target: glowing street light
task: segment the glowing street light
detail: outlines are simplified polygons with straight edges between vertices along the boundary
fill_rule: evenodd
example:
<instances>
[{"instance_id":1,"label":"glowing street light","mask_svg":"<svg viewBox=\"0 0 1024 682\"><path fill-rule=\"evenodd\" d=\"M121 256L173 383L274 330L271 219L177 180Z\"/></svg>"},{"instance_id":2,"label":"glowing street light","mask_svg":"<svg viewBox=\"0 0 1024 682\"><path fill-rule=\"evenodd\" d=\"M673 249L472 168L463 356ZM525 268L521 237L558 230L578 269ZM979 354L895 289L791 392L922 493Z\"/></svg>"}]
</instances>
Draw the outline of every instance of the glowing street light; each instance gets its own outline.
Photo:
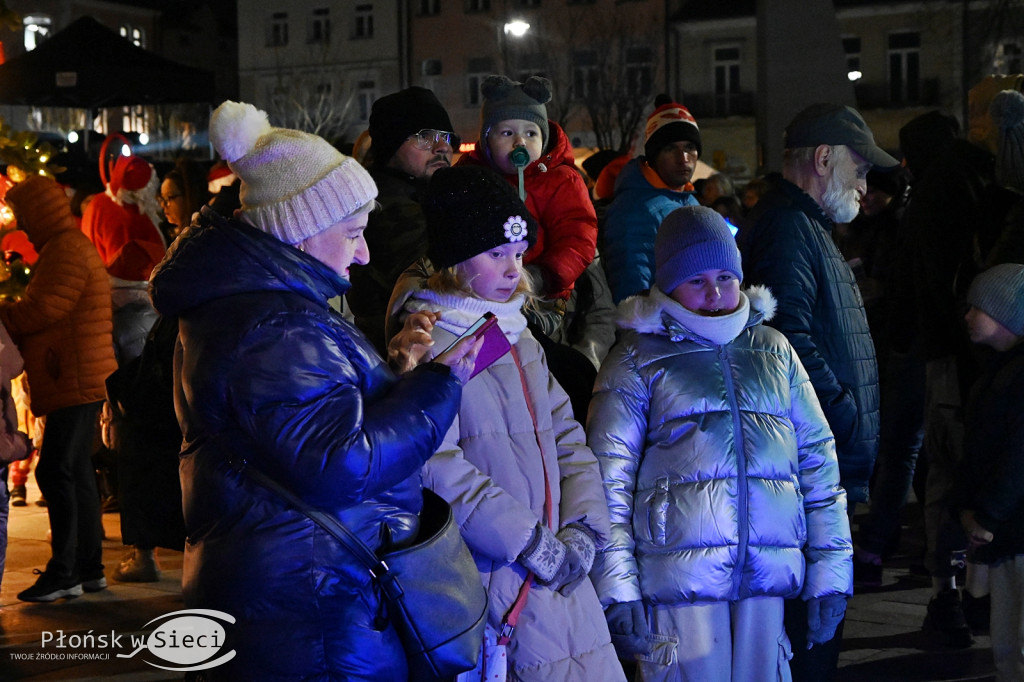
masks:
<instances>
[{"instance_id":1,"label":"glowing street light","mask_svg":"<svg viewBox=\"0 0 1024 682\"><path fill-rule=\"evenodd\" d=\"M511 35L515 37L523 37L528 31L530 27L530 24L520 19L516 19L504 24L504 33L507 35Z\"/></svg>"}]
</instances>

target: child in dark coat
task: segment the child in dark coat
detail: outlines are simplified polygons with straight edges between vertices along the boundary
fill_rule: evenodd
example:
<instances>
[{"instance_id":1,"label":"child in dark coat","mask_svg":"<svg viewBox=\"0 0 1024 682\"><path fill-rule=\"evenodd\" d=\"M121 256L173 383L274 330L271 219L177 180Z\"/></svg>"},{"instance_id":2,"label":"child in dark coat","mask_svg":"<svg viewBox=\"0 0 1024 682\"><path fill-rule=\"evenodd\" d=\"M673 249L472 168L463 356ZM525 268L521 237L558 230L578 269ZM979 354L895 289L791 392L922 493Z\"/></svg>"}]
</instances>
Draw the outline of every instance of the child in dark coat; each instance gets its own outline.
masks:
<instances>
[{"instance_id":1,"label":"child in dark coat","mask_svg":"<svg viewBox=\"0 0 1024 682\"><path fill-rule=\"evenodd\" d=\"M969 290L967 300L971 306L966 315L971 341L996 350L987 369L972 388L965 415L965 440L958 494L960 520L968 537L975 560L990 564L991 617L990 632L998 680L1024 680L1024 505L1024 342L1024 264L1001 264L977 275Z\"/></svg>"}]
</instances>

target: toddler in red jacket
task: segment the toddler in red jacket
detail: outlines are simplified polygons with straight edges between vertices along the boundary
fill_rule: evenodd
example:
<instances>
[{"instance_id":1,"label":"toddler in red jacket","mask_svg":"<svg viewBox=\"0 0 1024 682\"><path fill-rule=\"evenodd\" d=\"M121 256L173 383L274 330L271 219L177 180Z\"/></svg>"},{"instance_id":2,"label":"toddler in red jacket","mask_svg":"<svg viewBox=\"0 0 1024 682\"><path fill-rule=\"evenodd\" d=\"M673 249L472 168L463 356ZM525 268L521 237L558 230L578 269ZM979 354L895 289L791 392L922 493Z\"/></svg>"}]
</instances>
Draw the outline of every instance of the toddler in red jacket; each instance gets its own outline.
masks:
<instances>
[{"instance_id":1,"label":"toddler in red jacket","mask_svg":"<svg viewBox=\"0 0 1024 682\"><path fill-rule=\"evenodd\" d=\"M524 262L535 277L545 299L568 299L576 280L595 256L597 232L597 218L584 181L576 168L571 143L558 124L548 119L546 105L551 98L551 82L535 75L522 84L503 76L493 75L486 78L481 86L482 101L480 137L475 150L463 156L457 163L483 165L497 171L520 190L520 196L539 225L536 242L525 254Z\"/></svg>"}]
</instances>

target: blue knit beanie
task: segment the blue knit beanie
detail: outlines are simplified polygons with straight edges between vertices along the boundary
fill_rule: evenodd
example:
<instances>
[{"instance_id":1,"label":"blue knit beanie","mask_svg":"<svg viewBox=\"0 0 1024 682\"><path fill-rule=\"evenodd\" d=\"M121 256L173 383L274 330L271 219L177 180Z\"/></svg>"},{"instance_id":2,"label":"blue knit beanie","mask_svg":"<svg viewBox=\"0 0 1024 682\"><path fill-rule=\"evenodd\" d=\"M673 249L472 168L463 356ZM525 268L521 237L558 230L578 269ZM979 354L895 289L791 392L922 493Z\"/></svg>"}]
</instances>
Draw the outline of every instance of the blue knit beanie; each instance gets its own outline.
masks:
<instances>
[{"instance_id":1,"label":"blue knit beanie","mask_svg":"<svg viewBox=\"0 0 1024 682\"><path fill-rule=\"evenodd\" d=\"M967 303L987 314L1017 337L1024 336L1024 265L1011 263L1007 263L994 266L976 276L968 290Z\"/></svg>"},{"instance_id":2,"label":"blue knit beanie","mask_svg":"<svg viewBox=\"0 0 1024 682\"><path fill-rule=\"evenodd\" d=\"M742 280L741 256L734 237L723 217L713 209L702 206L686 206L674 210L663 220L657 234L655 244L655 281L660 290L668 295L683 282L701 272L711 269L728 270Z\"/></svg>"}]
</instances>

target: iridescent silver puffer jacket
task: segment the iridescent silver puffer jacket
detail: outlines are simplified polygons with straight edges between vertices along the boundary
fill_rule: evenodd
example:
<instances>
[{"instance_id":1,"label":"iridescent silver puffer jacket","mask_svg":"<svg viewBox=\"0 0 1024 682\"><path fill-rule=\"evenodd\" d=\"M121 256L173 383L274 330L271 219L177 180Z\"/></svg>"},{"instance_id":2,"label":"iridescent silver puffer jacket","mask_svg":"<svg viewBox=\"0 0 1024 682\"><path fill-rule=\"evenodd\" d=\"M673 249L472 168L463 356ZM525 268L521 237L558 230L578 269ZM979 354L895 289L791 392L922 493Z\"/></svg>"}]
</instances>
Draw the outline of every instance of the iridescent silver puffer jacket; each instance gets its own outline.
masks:
<instances>
[{"instance_id":1,"label":"iridescent silver puffer jacket","mask_svg":"<svg viewBox=\"0 0 1024 682\"><path fill-rule=\"evenodd\" d=\"M834 441L806 373L792 347L781 333L760 323L774 312L775 302L768 289L756 288L743 292L750 302L747 324L731 342L718 346L686 329L671 313L681 307L656 289L647 297L634 297L619 304L620 326L626 330L601 367L589 413L588 442L601 464L612 524L612 540L598 556L592 575L603 604L642 599L656 605L744 599L757 596L810 597L852 593L852 552L845 493L840 486Z\"/></svg>"}]
</instances>

